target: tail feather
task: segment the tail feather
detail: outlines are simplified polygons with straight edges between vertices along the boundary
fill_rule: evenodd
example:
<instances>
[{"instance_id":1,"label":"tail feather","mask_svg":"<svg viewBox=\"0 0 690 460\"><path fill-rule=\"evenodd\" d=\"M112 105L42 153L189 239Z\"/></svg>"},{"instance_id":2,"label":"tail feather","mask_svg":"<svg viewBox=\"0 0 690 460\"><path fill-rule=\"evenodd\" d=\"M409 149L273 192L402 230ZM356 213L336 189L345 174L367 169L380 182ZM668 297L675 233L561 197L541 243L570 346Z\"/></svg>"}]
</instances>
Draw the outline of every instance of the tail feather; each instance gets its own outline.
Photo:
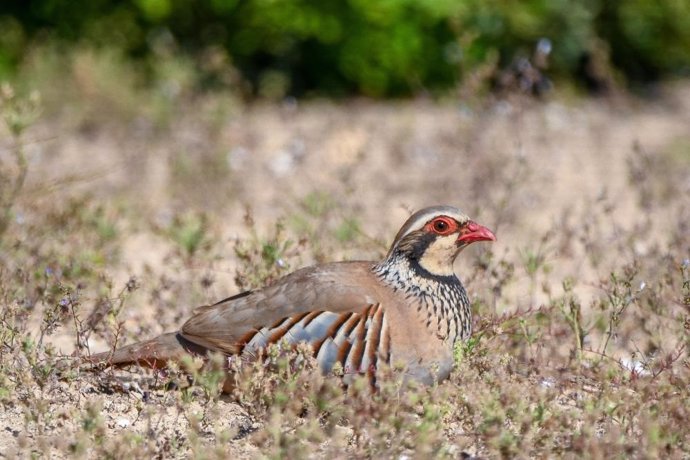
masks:
<instances>
[{"instance_id":1,"label":"tail feather","mask_svg":"<svg viewBox=\"0 0 690 460\"><path fill-rule=\"evenodd\" d=\"M164 368L169 361L180 361L186 356L204 356L208 350L189 341L176 332L172 332L157 337L153 339L128 345L113 351L96 354L86 359L92 364L104 364L110 366L122 367L135 364L156 369Z\"/></svg>"}]
</instances>

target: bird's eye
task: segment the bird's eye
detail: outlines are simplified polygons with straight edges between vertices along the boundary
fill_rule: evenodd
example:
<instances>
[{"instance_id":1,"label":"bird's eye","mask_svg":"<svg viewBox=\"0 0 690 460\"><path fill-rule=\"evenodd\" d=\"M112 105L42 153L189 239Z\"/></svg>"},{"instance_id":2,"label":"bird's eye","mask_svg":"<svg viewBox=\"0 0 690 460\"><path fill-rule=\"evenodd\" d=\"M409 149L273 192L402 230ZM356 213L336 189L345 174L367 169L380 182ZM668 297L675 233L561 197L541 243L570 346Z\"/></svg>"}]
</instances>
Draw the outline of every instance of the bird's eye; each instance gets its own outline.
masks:
<instances>
[{"instance_id":1,"label":"bird's eye","mask_svg":"<svg viewBox=\"0 0 690 460\"><path fill-rule=\"evenodd\" d=\"M433 222L433 228L436 232L440 233L444 233L448 230L450 226L448 222L444 220L438 219Z\"/></svg>"}]
</instances>

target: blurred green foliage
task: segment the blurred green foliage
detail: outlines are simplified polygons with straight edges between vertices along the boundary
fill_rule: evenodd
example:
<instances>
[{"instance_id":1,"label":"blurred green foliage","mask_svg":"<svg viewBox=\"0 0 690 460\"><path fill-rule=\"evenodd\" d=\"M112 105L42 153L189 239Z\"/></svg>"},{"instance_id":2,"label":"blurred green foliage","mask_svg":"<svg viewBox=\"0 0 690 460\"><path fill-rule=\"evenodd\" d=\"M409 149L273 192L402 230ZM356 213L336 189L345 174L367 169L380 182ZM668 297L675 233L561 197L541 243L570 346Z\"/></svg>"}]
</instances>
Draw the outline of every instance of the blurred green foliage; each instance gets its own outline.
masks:
<instances>
[{"instance_id":1,"label":"blurred green foliage","mask_svg":"<svg viewBox=\"0 0 690 460\"><path fill-rule=\"evenodd\" d=\"M5 0L0 3L0 76L13 74L32 45L45 42L112 48L144 64L162 53L193 57L205 77L200 80L207 85L228 83L218 66L228 66L238 70L250 93L272 96L322 93L334 95L360 93L376 96L398 95L451 87L479 67L490 61L505 69L518 57L529 57L540 38L548 38L553 46L549 73L567 79L582 78L583 65L602 53L629 81L644 81L690 71L690 2L683 0L614 0L374 0L90 0L82 3L71 0Z\"/></svg>"}]
</instances>

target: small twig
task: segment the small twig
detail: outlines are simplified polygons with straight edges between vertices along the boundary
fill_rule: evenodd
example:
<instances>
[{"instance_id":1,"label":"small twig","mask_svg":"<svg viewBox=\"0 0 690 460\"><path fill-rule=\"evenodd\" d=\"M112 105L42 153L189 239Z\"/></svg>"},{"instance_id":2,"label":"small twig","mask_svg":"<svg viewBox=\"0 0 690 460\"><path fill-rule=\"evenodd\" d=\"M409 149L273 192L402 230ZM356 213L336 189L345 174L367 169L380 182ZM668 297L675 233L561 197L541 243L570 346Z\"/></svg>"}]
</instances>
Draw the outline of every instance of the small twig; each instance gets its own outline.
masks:
<instances>
[{"instance_id":1,"label":"small twig","mask_svg":"<svg viewBox=\"0 0 690 460\"><path fill-rule=\"evenodd\" d=\"M86 321L86 327L79 333L83 335L84 341L88 341L90 335L108 314L111 314L116 318L122 310L127 298L126 294L135 290L139 286L135 277L131 277L122 289L120 290L115 298L100 298L97 302L96 306L93 308ZM116 299L117 301L116 305L112 305Z\"/></svg>"},{"instance_id":2,"label":"small twig","mask_svg":"<svg viewBox=\"0 0 690 460\"><path fill-rule=\"evenodd\" d=\"M675 349L669 353L665 356L660 367L652 372L652 380L656 379L660 375L664 372L670 369L683 355L687 347L686 343L679 342Z\"/></svg>"},{"instance_id":3,"label":"small twig","mask_svg":"<svg viewBox=\"0 0 690 460\"><path fill-rule=\"evenodd\" d=\"M524 310L520 309L500 315L492 315L481 322L476 329L476 334L482 333L499 325L518 319L533 315L535 314L547 312L554 307L542 305L537 308L531 306ZM504 332L496 335L503 335L508 332Z\"/></svg>"},{"instance_id":4,"label":"small twig","mask_svg":"<svg viewBox=\"0 0 690 460\"><path fill-rule=\"evenodd\" d=\"M629 370L629 368L623 364L621 360L613 357L601 351L592 349L590 348L583 348L582 351L585 352L590 353L609 360L614 362L623 370Z\"/></svg>"},{"instance_id":5,"label":"small twig","mask_svg":"<svg viewBox=\"0 0 690 460\"><path fill-rule=\"evenodd\" d=\"M75 308L75 303L70 301L70 311L71 311L74 324L76 331L77 349L79 354L84 346L81 340L82 330L82 323L79 319L77 312ZM88 342L89 341L85 340L87 349L88 351Z\"/></svg>"}]
</instances>

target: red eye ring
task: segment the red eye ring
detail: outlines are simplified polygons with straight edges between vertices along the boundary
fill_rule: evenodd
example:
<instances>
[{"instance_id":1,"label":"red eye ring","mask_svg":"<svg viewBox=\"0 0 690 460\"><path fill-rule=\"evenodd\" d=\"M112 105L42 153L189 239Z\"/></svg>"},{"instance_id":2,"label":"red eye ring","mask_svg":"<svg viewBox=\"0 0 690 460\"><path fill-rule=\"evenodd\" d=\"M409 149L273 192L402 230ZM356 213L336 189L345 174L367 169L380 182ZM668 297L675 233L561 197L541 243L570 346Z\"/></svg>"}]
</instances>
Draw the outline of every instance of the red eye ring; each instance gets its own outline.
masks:
<instances>
[{"instance_id":1,"label":"red eye ring","mask_svg":"<svg viewBox=\"0 0 690 460\"><path fill-rule=\"evenodd\" d=\"M437 217L427 224L427 229L430 231L440 235L448 235L452 233L457 230L457 225L454 220L444 216L445 217Z\"/></svg>"}]
</instances>

